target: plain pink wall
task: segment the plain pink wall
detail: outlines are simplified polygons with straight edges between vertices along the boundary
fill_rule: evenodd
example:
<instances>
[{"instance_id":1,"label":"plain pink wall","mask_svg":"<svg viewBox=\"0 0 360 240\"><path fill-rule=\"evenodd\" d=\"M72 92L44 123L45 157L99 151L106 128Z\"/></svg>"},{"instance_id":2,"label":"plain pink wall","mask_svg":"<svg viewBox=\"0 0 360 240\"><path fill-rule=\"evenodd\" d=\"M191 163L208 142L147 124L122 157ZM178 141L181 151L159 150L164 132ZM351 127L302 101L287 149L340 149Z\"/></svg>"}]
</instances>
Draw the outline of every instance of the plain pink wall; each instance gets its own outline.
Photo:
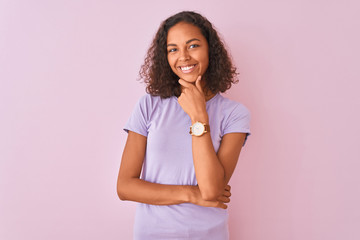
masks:
<instances>
[{"instance_id":1,"label":"plain pink wall","mask_svg":"<svg viewBox=\"0 0 360 240\"><path fill-rule=\"evenodd\" d=\"M161 21L180 10L197 10L212 21L226 41L240 72L240 82L229 91L227 97L243 102L252 112L252 135L243 150L236 171L231 181L233 197L229 207L231 239L236 240L340 240L360 239L360 191L359 184L360 136L359 29L358 1L311 0L277 1L258 0L246 1L144 1L32 0L0 0L0 232L0 240L131 239L135 203L119 201L116 194L116 179L126 135L122 129L137 99L144 94L144 85L136 81L138 71L151 40Z\"/></svg>"}]
</instances>

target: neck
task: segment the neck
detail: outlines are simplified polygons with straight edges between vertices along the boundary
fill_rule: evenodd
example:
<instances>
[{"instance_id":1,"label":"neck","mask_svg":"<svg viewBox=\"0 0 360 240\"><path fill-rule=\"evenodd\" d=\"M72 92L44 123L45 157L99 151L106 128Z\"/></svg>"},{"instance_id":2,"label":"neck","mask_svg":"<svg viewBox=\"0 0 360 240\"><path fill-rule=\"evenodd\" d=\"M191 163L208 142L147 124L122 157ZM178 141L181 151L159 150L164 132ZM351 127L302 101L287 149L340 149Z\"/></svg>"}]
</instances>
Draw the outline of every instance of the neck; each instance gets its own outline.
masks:
<instances>
[{"instance_id":1,"label":"neck","mask_svg":"<svg viewBox=\"0 0 360 240\"><path fill-rule=\"evenodd\" d=\"M202 87L204 94L206 102L207 101L211 99L211 98L215 96L215 93L214 93L207 88L206 85L206 81L204 77L201 82Z\"/></svg>"},{"instance_id":2,"label":"neck","mask_svg":"<svg viewBox=\"0 0 360 240\"><path fill-rule=\"evenodd\" d=\"M207 101L214 97L216 94L207 89L205 90L204 88L203 92L204 90L205 100Z\"/></svg>"}]
</instances>

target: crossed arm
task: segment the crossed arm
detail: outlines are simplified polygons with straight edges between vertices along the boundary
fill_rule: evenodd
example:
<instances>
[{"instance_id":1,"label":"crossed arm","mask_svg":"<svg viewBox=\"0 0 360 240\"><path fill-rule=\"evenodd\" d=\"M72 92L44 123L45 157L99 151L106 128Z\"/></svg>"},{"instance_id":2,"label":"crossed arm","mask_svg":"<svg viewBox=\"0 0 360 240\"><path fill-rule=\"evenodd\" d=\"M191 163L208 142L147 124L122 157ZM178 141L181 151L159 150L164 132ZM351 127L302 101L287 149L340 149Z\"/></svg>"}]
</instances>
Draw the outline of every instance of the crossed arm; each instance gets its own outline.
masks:
<instances>
[{"instance_id":1,"label":"crossed arm","mask_svg":"<svg viewBox=\"0 0 360 240\"><path fill-rule=\"evenodd\" d=\"M197 179L200 173L202 182L198 180L198 186L182 185L167 185L148 182L140 179L140 175L145 154L147 138L130 130L124 150L118 177L117 188L118 197L122 200L127 200L156 205L168 205L184 203L191 203L207 207L227 208L227 204L230 200L230 188L227 184L233 172L245 138L245 133L231 133L224 136L217 155L214 150L198 159L198 163L195 167ZM212 142L208 143L208 136L212 140L209 133L198 138L204 140L195 143L205 154L208 147L213 149ZM211 189L208 191L214 191L211 198L204 198L206 189ZM210 156L212 152L214 155L210 161L206 161L205 157Z\"/></svg>"}]
</instances>

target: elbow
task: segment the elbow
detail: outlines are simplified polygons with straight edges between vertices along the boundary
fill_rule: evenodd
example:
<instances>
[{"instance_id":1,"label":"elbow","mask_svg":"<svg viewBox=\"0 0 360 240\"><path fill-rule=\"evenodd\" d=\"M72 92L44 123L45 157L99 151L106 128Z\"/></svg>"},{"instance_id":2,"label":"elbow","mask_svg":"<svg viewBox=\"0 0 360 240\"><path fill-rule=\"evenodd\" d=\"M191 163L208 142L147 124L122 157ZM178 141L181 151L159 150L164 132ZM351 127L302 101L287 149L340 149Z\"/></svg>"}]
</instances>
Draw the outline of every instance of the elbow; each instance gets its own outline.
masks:
<instances>
[{"instance_id":1,"label":"elbow","mask_svg":"<svg viewBox=\"0 0 360 240\"><path fill-rule=\"evenodd\" d=\"M124 201L127 200L125 192L126 192L125 189L124 190L126 184L123 183L119 181L117 185L117 194L120 200Z\"/></svg>"},{"instance_id":2,"label":"elbow","mask_svg":"<svg viewBox=\"0 0 360 240\"><path fill-rule=\"evenodd\" d=\"M126 200L125 196L122 192L118 190L117 193L118 196L120 200L125 201Z\"/></svg>"},{"instance_id":3,"label":"elbow","mask_svg":"<svg viewBox=\"0 0 360 240\"><path fill-rule=\"evenodd\" d=\"M125 196L121 190L120 190L118 186L117 190L117 194L120 200L124 201L125 200L126 200Z\"/></svg>"}]
</instances>

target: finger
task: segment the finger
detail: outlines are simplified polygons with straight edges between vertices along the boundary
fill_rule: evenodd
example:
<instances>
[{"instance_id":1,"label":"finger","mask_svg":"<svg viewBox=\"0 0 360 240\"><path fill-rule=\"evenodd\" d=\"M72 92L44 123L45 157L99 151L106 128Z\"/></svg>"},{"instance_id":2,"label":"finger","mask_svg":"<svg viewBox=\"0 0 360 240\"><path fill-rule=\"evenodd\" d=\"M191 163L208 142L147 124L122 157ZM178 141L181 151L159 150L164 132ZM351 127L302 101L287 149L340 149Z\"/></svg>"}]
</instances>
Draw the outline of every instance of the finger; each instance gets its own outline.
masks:
<instances>
[{"instance_id":1,"label":"finger","mask_svg":"<svg viewBox=\"0 0 360 240\"><path fill-rule=\"evenodd\" d=\"M178 81L180 85L181 85L187 88L193 87L194 86L190 83L185 81L186 80L180 79Z\"/></svg>"},{"instance_id":2,"label":"finger","mask_svg":"<svg viewBox=\"0 0 360 240\"><path fill-rule=\"evenodd\" d=\"M222 202L225 203L229 203L230 202L230 198L225 196L220 196L220 198L219 196L217 200Z\"/></svg>"},{"instance_id":3,"label":"finger","mask_svg":"<svg viewBox=\"0 0 360 240\"><path fill-rule=\"evenodd\" d=\"M195 83L195 85L200 92L203 93L202 87L201 84L201 75L199 75Z\"/></svg>"},{"instance_id":4,"label":"finger","mask_svg":"<svg viewBox=\"0 0 360 240\"><path fill-rule=\"evenodd\" d=\"M225 209L227 209L228 205L221 201L217 201L213 202L216 203L210 207L215 207Z\"/></svg>"},{"instance_id":5,"label":"finger","mask_svg":"<svg viewBox=\"0 0 360 240\"><path fill-rule=\"evenodd\" d=\"M184 93L185 95L187 91L188 93L188 88L184 87L182 90L182 94L181 92L182 95Z\"/></svg>"},{"instance_id":6,"label":"finger","mask_svg":"<svg viewBox=\"0 0 360 240\"><path fill-rule=\"evenodd\" d=\"M230 191L231 190L231 186L230 185L226 185L225 188L225 190Z\"/></svg>"},{"instance_id":7,"label":"finger","mask_svg":"<svg viewBox=\"0 0 360 240\"><path fill-rule=\"evenodd\" d=\"M227 191L224 191L223 195L227 197L230 197L231 196L231 192Z\"/></svg>"},{"instance_id":8,"label":"finger","mask_svg":"<svg viewBox=\"0 0 360 240\"><path fill-rule=\"evenodd\" d=\"M225 204L221 202L219 202L218 207L223 209L227 209L228 206Z\"/></svg>"}]
</instances>

